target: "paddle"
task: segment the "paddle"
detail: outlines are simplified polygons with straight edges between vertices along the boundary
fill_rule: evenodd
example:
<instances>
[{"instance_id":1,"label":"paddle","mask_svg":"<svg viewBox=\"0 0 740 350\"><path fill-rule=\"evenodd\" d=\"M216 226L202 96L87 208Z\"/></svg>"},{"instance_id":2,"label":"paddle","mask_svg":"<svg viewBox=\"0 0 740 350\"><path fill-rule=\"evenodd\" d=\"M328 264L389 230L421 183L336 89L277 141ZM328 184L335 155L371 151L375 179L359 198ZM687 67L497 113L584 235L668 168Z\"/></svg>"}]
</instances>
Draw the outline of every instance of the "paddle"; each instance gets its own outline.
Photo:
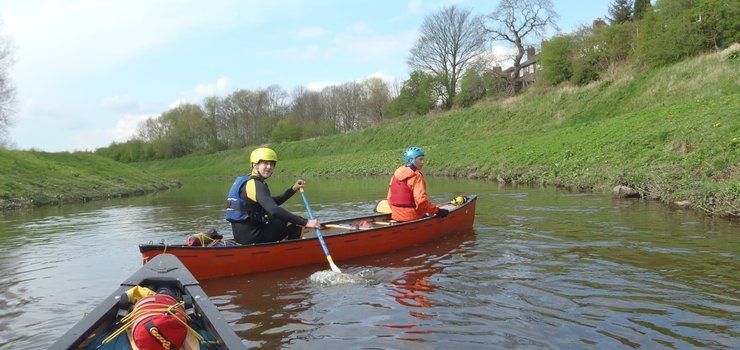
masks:
<instances>
[{"instance_id":1,"label":"paddle","mask_svg":"<svg viewBox=\"0 0 740 350\"><path fill-rule=\"evenodd\" d=\"M321 234L320 229L316 227L316 234L320 241L322 247L325 253L327 259L330 265L332 271L339 273L342 271L336 266L332 260L331 256ZM314 219L314 217L307 199L303 188L300 188L301 195L305 204L310 219Z\"/></svg>"},{"instance_id":2,"label":"paddle","mask_svg":"<svg viewBox=\"0 0 740 350\"><path fill-rule=\"evenodd\" d=\"M384 200L379 201L377 205L376 206L375 211L379 213L389 214L392 212L387 200L383 199Z\"/></svg>"}]
</instances>

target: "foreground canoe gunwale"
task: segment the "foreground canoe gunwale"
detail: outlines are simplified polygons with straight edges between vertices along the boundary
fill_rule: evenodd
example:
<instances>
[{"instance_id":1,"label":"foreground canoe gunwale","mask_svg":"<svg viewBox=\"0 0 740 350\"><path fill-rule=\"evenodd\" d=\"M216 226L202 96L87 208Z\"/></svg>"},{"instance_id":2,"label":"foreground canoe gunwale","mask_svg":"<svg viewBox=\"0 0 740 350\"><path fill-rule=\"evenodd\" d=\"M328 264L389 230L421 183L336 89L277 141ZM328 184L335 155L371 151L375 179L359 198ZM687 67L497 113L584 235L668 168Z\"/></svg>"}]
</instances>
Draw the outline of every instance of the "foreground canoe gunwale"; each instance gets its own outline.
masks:
<instances>
[{"instance_id":1,"label":"foreground canoe gunwale","mask_svg":"<svg viewBox=\"0 0 740 350\"><path fill-rule=\"evenodd\" d=\"M298 266L325 263L325 256L321 252L318 238L305 231L303 239L224 247L210 247L188 246L181 244L140 244L139 249L144 263L158 254L165 253L175 254L199 280L275 270ZM326 222L322 224L355 224L361 221L383 222L375 227L356 229L334 227L322 229L322 234L335 262L351 258L387 252L436 239L451 234L472 230L477 196L470 196L467 202L451 211L445 218L434 216L407 222L395 222L389 224L390 214L376 214Z\"/></svg>"},{"instance_id":2,"label":"foreground canoe gunwale","mask_svg":"<svg viewBox=\"0 0 740 350\"><path fill-rule=\"evenodd\" d=\"M49 349L58 350L78 349L86 345L109 328L110 324L117 318L120 296L133 286L155 284L175 287L191 297L195 313L203 318L204 325L219 342L223 349L247 349L240 339L236 334L220 312L210 300L198 281L174 255L168 254L160 254L121 283L119 287L79 321L53 344Z\"/></svg>"}]
</instances>

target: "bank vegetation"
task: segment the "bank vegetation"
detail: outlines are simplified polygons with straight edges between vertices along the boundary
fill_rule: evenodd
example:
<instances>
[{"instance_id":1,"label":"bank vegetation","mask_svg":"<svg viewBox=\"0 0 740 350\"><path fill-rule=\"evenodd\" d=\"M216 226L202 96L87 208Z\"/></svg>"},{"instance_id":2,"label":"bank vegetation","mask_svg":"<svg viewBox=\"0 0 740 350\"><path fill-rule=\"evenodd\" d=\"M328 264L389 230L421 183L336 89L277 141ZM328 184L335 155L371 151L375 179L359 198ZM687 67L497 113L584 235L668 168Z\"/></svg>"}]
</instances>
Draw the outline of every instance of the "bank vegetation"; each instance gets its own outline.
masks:
<instances>
[{"instance_id":1,"label":"bank vegetation","mask_svg":"<svg viewBox=\"0 0 740 350\"><path fill-rule=\"evenodd\" d=\"M424 116L411 117L376 127L306 140L267 144L279 153L278 174L302 176L388 175L399 165L403 149L412 145L424 148L427 156L426 175L453 176L482 179L507 183L543 186L551 185L578 191L611 192L616 185L634 189L641 198L692 208L710 215L740 217L740 103L740 44L724 50L700 56L672 65L640 73L620 71L584 86L538 86L512 98L482 101L473 106ZM253 146L210 154L138 163L135 167L169 178L222 176L231 177L246 172L248 154Z\"/></svg>"}]
</instances>

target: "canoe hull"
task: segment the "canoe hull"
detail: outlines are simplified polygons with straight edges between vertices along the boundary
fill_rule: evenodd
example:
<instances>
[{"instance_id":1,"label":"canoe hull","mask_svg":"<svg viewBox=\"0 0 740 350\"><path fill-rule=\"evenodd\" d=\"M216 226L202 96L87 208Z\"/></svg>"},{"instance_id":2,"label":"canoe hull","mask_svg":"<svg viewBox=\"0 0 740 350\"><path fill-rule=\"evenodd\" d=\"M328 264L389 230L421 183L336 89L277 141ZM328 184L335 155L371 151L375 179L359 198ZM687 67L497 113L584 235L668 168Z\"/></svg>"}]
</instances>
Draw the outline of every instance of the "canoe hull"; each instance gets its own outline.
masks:
<instances>
[{"instance_id":1,"label":"canoe hull","mask_svg":"<svg viewBox=\"0 0 740 350\"><path fill-rule=\"evenodd\" d=\"M318 239L314 237L290 241L229 247L191 247L179 245L139 245L144 263L157 255L165 252L177 256L196 278L200 280L275 270L312 264L326 264L327 261ZM449 213L445 218L431 217L411 222L382 226L378 225L370 229L344 231L333 234L331 230L322 230L324 240L334 261L338 262L357 257L382 253L434 240L446 236L471 231L473 224L477 197L473 196L467 203ZM379 221L388 219L388 214L365 217L366 219Z\"/></svg>"},{"instance_id":2,"label":"canoe hull","mask_svg":"<svg viewBox=\"0 0 740 350\"><path fill-rule=\"evenodd\" d=\"M192 317L202 323L206 330L217 340L218 344L212 344L212 349L246 350L246 346L237 335L205 293L196 279L175 256L168 254L161 254L140 269L122 283L116 290L94 309L88 313L50 347L51 350L60 350L83 349L103 334L120 318L121 306L119 305L120 297L131 287L139 285L148 285L165 286L177 291L192 300L193 313Z\"/></svg>"}]
</instances>

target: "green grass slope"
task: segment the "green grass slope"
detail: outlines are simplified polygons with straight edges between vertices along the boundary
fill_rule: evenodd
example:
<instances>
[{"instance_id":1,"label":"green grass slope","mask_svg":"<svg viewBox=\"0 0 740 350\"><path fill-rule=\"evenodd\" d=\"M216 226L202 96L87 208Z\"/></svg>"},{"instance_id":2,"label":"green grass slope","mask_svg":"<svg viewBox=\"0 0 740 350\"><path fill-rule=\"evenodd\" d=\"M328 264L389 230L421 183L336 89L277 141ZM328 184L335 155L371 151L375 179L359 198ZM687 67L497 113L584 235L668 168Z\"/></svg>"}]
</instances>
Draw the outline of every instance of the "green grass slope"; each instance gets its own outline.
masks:
<instances>
[{"instance_id":1,"label":"green grass slope","mask_svg":"<svg viewBox=\"0 0 740 350\"><path fill-rule=\"evenodd\" d=\"M429 116L417 117L366 130L302 141L271 145L279 154L281 174L308 175L388 175L399 165L403 148L414 145L424 147L427 157L425 174L471 177L514 183L563 186L580 190L607 192L615 185L626 185L637 189L644 197L668 202L689 201L692 207L710 214L736 217L740 215L740 61L737 57L740 44L727 50L702 56L667 67L643 73L615 75L584 87L531 88L528 92L506 100L489 100L472 107ZM233 176L246 171L249 149L140 164L136 166L164 177L183 178L190 176Z\"/></svg>"},{"instance_id":2,"label":"green grass slope","mask_svg":"<svg viewBox=\"0 0 740 350\"><path fill-rule=\"evenodd\" d=\"M0 210L11 209L69 202L83 202L92 200L146 193L178 186L177 181L162 178L122 163L88 153L52 153L28 151L10 151L0 149Z\"/></svg>"}]
</instances>

